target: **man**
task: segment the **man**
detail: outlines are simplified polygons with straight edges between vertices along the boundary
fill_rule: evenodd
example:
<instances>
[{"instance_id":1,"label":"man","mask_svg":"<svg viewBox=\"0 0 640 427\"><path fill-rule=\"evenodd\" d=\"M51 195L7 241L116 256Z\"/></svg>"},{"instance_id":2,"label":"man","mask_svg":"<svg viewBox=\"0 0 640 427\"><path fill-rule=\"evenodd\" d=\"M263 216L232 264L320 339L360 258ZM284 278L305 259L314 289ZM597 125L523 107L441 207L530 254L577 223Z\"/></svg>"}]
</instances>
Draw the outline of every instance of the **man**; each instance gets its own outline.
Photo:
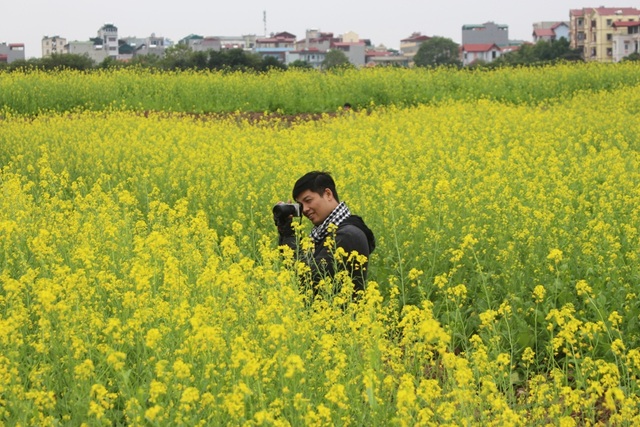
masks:
<instances>
[{"instance_id":1,"label":"man","mask_svg":"<svg viewBox=\"0 0 640 427\"><path fill-rule=\"evenodd\" d=\"M317 285L324 278L334 278L339 271L346 271L353 281L354 293L364 290L367 276L368 258L375 248L375 239L373 234L360 217L352 214L344 201L340 203L334 180L328 172L313 171L306 174L296 181L293 190L293 198L300 206L302 212L314 225L310 235L314 245L312 254L299 254L295 234L291 226L292 216L284 218L274 217L279 233L279 244L289 246L310 268L314 294L318 293Z\"/></svg>"}]
</instances>

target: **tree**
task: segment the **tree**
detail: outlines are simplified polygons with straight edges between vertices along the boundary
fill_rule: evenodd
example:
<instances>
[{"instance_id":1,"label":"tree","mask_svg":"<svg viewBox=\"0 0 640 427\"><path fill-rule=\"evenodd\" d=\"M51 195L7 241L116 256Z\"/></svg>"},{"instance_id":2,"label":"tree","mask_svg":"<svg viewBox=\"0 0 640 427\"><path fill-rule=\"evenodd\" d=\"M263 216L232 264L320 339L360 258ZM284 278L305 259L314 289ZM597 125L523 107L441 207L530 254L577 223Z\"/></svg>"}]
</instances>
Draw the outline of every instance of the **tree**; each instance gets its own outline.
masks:
<instances>
[{"instance_id":1,"label":"tree","mask_svg":"<svg viewBox=\"0 0 640 427\"><path fill-rule=\"evenodd\" d=\"M433 37L421 44L414 58L414 62L416 66L427 67L450 66L460 67L462 64L459 58L459 45L450 39L442 37Z\"/></svg>"},{"instance_id":2,"label":"tree","mask_svg":"<svg viewBox=\"0 0 640 427\"><path fill-rule=\"evenodd\" d=\"M547 41L541 40L534 44L524 44L516 51L505 54L491 63L490 66L497 66L540 65L552 63L559 61L582 61L582 54L580 49L571 49L569 42L564 37L557 40Z\"/></svg>"},{"instance_id":3,"label":"tree","mask_svg":"<svg viewBox=\"0 0 640 427\"><path fill-rule=\"evenodd\" d=\"M264 71L268 71L276 69L279 70L285 70L287 69L287 65L282 62L275 57L271 56L267 56L262 59L261 70Z\"/></svg>"},{"instance_id":4,"label":"tree","mask_svg":"<svg viewBox=\"0 0 640 427\"><path fill-rule=\"evenodd\" d=\"M182 70L190 68L193 52L191 48L185 44L176 44L166 49L165 52L164 58L162 58L162 65L167 69L182 69Z\"/></svg>"},{"instance_id":5,"label":"tree","mask_svg":"<svg viewBox=\"0 0 640 427\"><path fill-rule=\"evenodd\" d=\"M636 52L634 52L629 55L623 58L622 61L640 61L640 53Z\"/></svg>"},{"instance_id":6,"label":"tree","mask_svg":"<svg viewBox=\"0 0 640 427\"><path fill-rule=\"evenodd\" d=\"M351 65L348 58L344 52L340 50L332 50L327 51L325 58L322 63L322 67L327 70L336 68L347 67Z\"/></svg>"}]
</instances>

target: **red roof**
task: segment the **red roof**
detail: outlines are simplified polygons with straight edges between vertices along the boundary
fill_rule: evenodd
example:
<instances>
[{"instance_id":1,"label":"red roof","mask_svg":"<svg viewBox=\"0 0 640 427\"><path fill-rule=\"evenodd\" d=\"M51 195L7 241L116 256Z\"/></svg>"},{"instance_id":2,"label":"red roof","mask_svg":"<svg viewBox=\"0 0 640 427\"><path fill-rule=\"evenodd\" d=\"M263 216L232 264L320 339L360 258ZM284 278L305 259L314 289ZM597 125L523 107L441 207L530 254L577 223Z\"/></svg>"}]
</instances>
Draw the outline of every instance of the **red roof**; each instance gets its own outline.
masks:
<instances>
[{"instance_id":1,"label":"red roof","mask_svg":"<svg viewBox=\"0 0 640 427\"><path fill-rule=\"evenodd\" d=\"M562 22L558 22L551 27L551 28L555 30L557 28L563 25L568 27L567 23L560 21Z\"/></svg>"},{"instance_id":2,"label":"red roof","mask_svg":"<svg viewBox=\"0 0 640 427\"><path fill-rule=\"evenodd\" d=\"M410 42L414 41L416 42L421 41L425 41L430 39L431 37L424 35L413 35L408 38L400 40L402 41L400 42Z\"/></svg>"},{"instance_id":3,"label":"red roof","mask_svg":"<svg viewBox=\"0 0 640 427\"><path fill-rule=\"evenodd\" d=\"M550 28L542 28L538 29L535 29L533 33L535 36L542 37L548 36L551 37L555 35L555 32Z\"/></svg>"},{"instance_id":4,"label":"red roof","mask_svg":"<svg viewBox=\"0 0 640 427\"><path fill-rule=\"evenodd\" d=\"M295 39L291 38L287 38L273 37L271 38L266 38L258 39L257 38L256 43L271 43L286 42L291 43L295 42Z\"/></svg>"},{"instance_id":5,"label":"red roof","mask_svg":"<svg viewBox=\"0 0 640 427\"><path fill-rule=\"evenodd\" d=\"M24 47L24 43L10 43L9 46L10 48L19 47Z\"/></svg>"},{"instance_id":6,"label":"red roof","mask_svg":"<svg viewBox=\"0 0 640 427\"><path fill-rule=\"evenodd\" d=\"M463 51L468 52L486 52L491 50L495 48L496 50L500 50L500 48L494 43L488 43L484 44L466 44L462 46Z\"/></svg>"},{"instance_id":7,"label":"red roof","mask_svg":"<svg viewBox=\"0 0 640 427\"><path fill-rule=\"evenodd\" d=\"M370 57L380 57L391 56L392 54L391 52L387 51L380 51L372 50L368 50L365 52L365 56Z\"/></svg>"},{"instance_id":8,"label":"red roof","mask_svg":"<svg viewBox=\"0 0 640 427\"><path fill-rule=\"evenodd\" d=\"M582 9L573 9L571 10L570 11L570 16L583 16L584 14L584 10Z\"/></svg>"},{"instance_id":9,"label":"red roof","mask_svg":"<svg viewBox=\"0 0 640 427\"><path fill-rule=\"evenodd\" d=\"M601 15L617 15L617 12L621 12L622 15L640 15L640 10L634 8L624 7L620 8L610 7L599 7L590 9L597 11Z\"/></svg>"},{"instance_id":10,"label":"red roof","mask_svg":"<svg viewBox=\"0 0 640 427\"><path fill-rule=\"evenodd\" d=\"M0 62L7 62L8 59L8 55L4 54L0 54Z\"/></svg>"},{"instance_id":11,"label":"red roof","mask_svg":"<svg viewBox=\"0 0 640 427\"><path fill-rule=\"evenodd\" d=\"M640 22L632 21L616 21L618 22L614 22L613 25L615 27L631 27L640 26Z\"/></svg>"}]
</instances>

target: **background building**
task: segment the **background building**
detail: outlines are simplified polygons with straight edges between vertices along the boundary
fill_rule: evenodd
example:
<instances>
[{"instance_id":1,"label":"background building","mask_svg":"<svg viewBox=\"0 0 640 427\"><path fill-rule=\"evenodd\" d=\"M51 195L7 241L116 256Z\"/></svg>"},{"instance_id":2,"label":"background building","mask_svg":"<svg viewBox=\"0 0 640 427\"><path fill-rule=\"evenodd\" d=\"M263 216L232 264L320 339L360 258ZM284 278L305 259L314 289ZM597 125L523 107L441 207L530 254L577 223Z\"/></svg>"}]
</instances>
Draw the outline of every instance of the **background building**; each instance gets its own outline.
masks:
<instances>
[{"instance_id":1,"label":"background building","mask_svg":"<svg viewBox=\"0 0 640 427\"><path fill-rule=\"evenodd\" d=\"M23 43L8 43L10 44L4 43L0 43L0 63L11 63L18 60L25 60L25 48Z\"/></svg>"},{"instance_id":2,"label":"background building","mask_svg":"<svg viewBox=\"0 0 640 427\"><path fill-rule=\"evenodd\" d=\"M570 33L572 37L571 48L582 48L584 59L588 61L614 62L614 32L619 36L623 36L624 22L636 22L640 20L640 9L625 7L621 8L615 7L600 7L596 8L586 8L570 11ZM624 40L619 38L619 42L624 46Z\"/></svg>"},{"instance_id":3,"label":"background building","mask_svg":"<svg viewBox=\"0 0 640 427\"><path fill-rule=\"evenodd\" d=\"M565 22L541 22L533 24L533 42L535 43L539 41L555 41L564 38L568 41L570 41L569 23Z\"/></svg>"},{"instance_id":4,"label":"background building","mask_svg":"<svg viewBox=\"0 0 640 427\"><path fill-rule=\"evenodd\" d=\"M107 54L110 58L117 59L118 53L118 29L113 24L107 23L100 28L97 35L98 39L102 40L103 49Z\"/></svg>"},{"instance_id":5,"label":"background building","mask_svg":"<svg viewBox=\"0 0 640 427\"><path fill-rule=\"evenodd\" d=\"M50 37L46 36L42 40L42 57L49 57L54 54L60 54L65 53L65 46L67 43L67 39L59 36Z\"/></svg>"},{"instance_id":6,"label":"background building","mask_svg":"<svg viewBox=\"0 0 640 427\"><path fill-rule=\"evenodd\" d=\"M400 41L400 51L402 55L406 58L409 64L413 64L413 59L419 49L420 45L431 38L418 32L414 32L408 37Z\"/></svg>"},{"instance_id":7,"label":"background building","mask_svg":"<svg viewBox=\"0 0 640 427\"><path fill-rule=\"evenodd\" d=\"M640 53L640 21L619 21L613 23L613 39L612 44L613 62L618 62L629 55L636 53Z\"/></svg>"},{"instance_id":8,"label":"background building","mask_svg":"<svg viewBox=\"0 0 640 427\"><path fill-rule=\"evenodd\" d=\"M487 22L480 25L463 25L462 30L462 45L471 44L495 44L499 46L509 45L509 41L508 26L496 24L492 22Z\"/></svg>"}]
</instances>

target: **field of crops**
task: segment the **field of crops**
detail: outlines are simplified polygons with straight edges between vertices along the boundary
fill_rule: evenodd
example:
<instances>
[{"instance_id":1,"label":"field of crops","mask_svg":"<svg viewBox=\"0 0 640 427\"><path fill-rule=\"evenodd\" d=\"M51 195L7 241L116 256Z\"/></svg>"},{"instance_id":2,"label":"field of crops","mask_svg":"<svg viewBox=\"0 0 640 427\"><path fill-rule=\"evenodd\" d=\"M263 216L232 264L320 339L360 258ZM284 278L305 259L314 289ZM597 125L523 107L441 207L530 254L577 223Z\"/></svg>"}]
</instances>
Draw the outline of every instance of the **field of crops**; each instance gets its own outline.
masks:
<instances>
[{"instance_id":1,"label":"field of crops","mask_svg":"<svg viewBox=\"0 0 640 427\"><path fill-rule=\"evenodd\" d=\"M140 71L0 73L0 425L224 425L263 426L556 425L639 425L640 413L640 68L631 64L478 71L377 69L326 74L293 71L264 74L154 73ZM332 172L342 199L376 232L377 248L371 256L368 289L362 301L348 304L344 295L312 301L300 290L291 259L280 256L271 205L289 198L294 180L315 168ZM326 113L315 120L292 120L291 114ZM356 111L338 111L347 100ZM247 112L268 112L261 120Z\"/></svg>"}]
</instances>

